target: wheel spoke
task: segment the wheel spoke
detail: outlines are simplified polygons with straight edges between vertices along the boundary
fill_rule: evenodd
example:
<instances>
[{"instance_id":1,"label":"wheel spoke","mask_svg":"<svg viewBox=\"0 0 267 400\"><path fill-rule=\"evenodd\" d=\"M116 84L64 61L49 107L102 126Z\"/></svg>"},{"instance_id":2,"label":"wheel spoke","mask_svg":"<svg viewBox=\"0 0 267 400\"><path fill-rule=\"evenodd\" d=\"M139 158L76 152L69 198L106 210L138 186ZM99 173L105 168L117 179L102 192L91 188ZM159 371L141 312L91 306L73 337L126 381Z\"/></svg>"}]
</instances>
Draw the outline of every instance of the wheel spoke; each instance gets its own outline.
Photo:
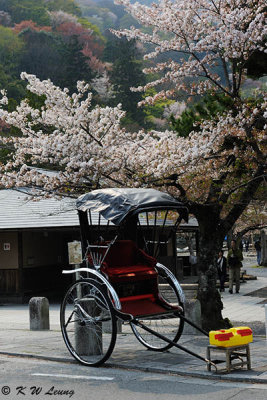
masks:
<instances>
[{"instance_id":1,"label":"wheel spoke","mask_svg":"<svg viewBox=\"0 0 267 400\"><path fill-rule=\"evenodd\" d=\"M166 337L174 342L177 342L182 334L184 323L177 312L173 311L174 312L166 312L166 314L151 315L146 317L141 317L137 319L149 328ZM164 351L172 347L172 345L139 327L132 322L131 325L133 332L137 338L143 345L152 350L159 351ZM175 306L182 305L179 294L173 285L164 277L160 277L159 294L164 300L169 305Z\"/></svg>"},{"instance_id":2,"label":"wheel spoke","mask_svg":"<svg viewBox=\"0 0 267 400\"><path fill-rule=\"evenodd\" d=\"M116 339L116 319L111 302L101 286L91 279L76 282L67 292L61 306L61 327L64 340L69 351L77 360L86 365L90 365L94 366L99 365L106 361L112 353Z\"/></svg>"}]
</instances>

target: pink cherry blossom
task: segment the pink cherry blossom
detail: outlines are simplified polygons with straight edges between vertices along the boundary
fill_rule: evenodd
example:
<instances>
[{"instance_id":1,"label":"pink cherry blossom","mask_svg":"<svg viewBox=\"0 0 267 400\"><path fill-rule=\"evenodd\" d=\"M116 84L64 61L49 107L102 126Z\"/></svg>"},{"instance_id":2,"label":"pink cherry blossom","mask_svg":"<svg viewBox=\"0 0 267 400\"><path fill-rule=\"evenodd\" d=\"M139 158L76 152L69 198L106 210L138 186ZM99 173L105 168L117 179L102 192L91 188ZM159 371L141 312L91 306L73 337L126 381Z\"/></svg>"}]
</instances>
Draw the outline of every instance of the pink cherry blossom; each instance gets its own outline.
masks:
<instances>
[{"instance_id":1,"label":"pink cherry blossom","mask_svg":"<svg viewBox=\"0 0 267 400\"><path fill-rule=\"evenodd\" d=\"M179 59L162 62L156 61L156 65L145 69L146 73L160 73L161 77L155 81L149 83L142 88L138 86L137 91L145 90L151 87L169 83L173 86L175 92L184 91L190 95L202 94L209 90L220 90L234 97L239 95L240 86L245 73L245 63L255 50L266 51L267 18L266 13L266 0L211 0L161 0L149 6L142 5L138 2L133 3L129 0L115 0L115 3L125 6L126 10L144 26L150 28L150 34L141 29L133 28L120 31L113 31L118 37L125 36L130 39L136 39L145 43L150 43L154 45L154 50L145 55L145 59L153 59L163 53L175 52L179 55ZM216 66L220 67L224 74L223 81L215 71ZM189 83L185 83L185 78L190 78ZM151 104L151 96L146 101Z\"/></svg>"}]
</instances>

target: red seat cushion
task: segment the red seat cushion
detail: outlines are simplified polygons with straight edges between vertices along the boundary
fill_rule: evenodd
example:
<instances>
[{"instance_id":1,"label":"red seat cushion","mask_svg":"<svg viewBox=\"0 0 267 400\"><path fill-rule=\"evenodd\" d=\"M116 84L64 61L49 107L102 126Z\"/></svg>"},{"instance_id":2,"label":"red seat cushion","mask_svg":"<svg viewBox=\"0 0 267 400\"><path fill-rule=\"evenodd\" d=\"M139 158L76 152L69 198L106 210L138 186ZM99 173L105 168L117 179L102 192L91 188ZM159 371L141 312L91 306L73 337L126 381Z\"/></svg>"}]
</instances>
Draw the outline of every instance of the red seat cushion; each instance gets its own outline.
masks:
<instances>
[{"instance_id":1,"label":"red seat cushion","mask_svg":"<svg viewBox=\"0 0 267 400\"><path fill-rule=\"evenodd\" d=\"M129 240L121 240L114 243L110 248L101 267L101 272L103 272L114 287L118 294L122 305L122 312L131 314L135 316L140 316L165 313L169 310L178 310L178 308L169 305L158 297L158 274L155 268L156 264L156 259L146 254L143 250L139 249L133 241ZM104 254L103 248L99 248L99 251ZM88 258L90 262L90 256Z\"/></svg>"},{"instance_id":2,"label":"red seat cushion","mask_svg":"<svg viewBox=\"0 0 267 400\"><path fill-rule=\"evenodd\" d=\"M131 240L119 240L113 244L110 249L104 261L108 264L109 268L134 265L142 264L146 264L150 265L154 267L156 264L156 259L146 254L145 252L138 248L136 244Z\"/></svg>"},{"instance_id":3,"label":"red seat cushion","mask_svg":"<svg viewBox=\"0 0 267 400\"><path fill-rule=\"evenodd\" d=\"M108 265L110 268L136 264L137 260L137 250L138 250L135 244L135 243L130 240L121 240L123 241L118 241L113 244L110 249L106 257L105 261Z\"/></svg>"},{"instance_id":4,"label":"red seat cushion","mask_svg":"<svg viewBox=\"0 0 267 400\"><path fill-rule=\"evenodd\" d=\"M126 281L129 282L157 278L157 273L155 269L147 265L142 265L131 265L116 267L109 268L109 265L104 265L101 270L108 276L110 281L115 283L116 282Z\"/></svg>"},{"instance_id":5,"label":"red seat cushion","mask_svg":"<svg viewBox=\"0 0 267 400\"><path fill-rule=\"evenodd\" d=\"M121 240L114 243L111 247L102 265L101 270L109 279L112 283L123 282L131 282L157 278L157 273L155 269L156 259L148 255L143 251L139 249L133 241L129 240Z\"/></svg>"},{"instance_id":6,"label":"red seat cushion","mask_svg":"<svg viewBox=\"0 0 267 400\"><path fill-rule=\"evenodd\" d=\"M134 296L126 298L121 298L120 301L121 299L122 312L131 314L131 315L135 316L139 315L144 315L159 314L166 311L164 308L157 303L155 296L151 295L146 295L142 296Z\"/></svg>"},{"instance_id":7,"label":"red seat cushion","mask_svg":"<svg viewBox=\"0 0 267 400\"><path fill-rule=\"evenodd\" d=\"M166 313L166 311L174 310L177 311L182 311L182 308L179 306L171 306L163 301L160 301L157 295L148 294L146 295L134 296L122 298L120 299L122 308L122 312L130 314L134 316L143 316L159 314Z\"/></svg>"},{"instance_id":8,"label":"red seat cushion","mask_svg":"<svg viewBox=\"0 0 267 400\"><path fill-rule=\"evenodd\" d=\"M138 248L134 241L128 240L118 240L110 248L101 266L101 272L104 274L114 287L120 297L124 297L127 292L134 296L141 294L155 294L158 292L157 285L157 280L158 274L155 268L156 264L156 259L148 255L142 250ZM99 247L97 251L104 255L106 250L102 247ZM88 256L89 263L93 264L90 253Z\"/></svg>"}]
</instances>

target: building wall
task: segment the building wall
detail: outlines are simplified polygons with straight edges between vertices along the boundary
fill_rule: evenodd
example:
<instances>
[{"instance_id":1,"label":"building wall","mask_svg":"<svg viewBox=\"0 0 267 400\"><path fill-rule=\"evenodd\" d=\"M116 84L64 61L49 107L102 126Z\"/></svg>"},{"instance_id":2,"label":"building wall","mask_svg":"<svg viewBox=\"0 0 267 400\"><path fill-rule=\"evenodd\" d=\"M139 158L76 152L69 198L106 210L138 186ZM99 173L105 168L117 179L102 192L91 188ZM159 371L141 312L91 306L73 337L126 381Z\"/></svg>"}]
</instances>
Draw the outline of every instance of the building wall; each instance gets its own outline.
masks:
<instances>
[{"instance_id":1,"label":"building wall","mask_svg":"<svg viewBox=\"0 0 267 400\"><path fill-rule=\"evenodd\" d=\"M56 230L51 229L49 230L23 232L23 284L24 299L28 296L33 296L47 295L50 293L55 292L59 293L69 285L71 277L62 274L62 270L68 268L68 258L67 243L79 237L79 232L75 232L70 230Z\"/></svg>"},{"instance_id":2,"label":"building wall","mask_svg":"<svg viewBox=\"0 0 267 400\"><path fill-rule=\"evenodd\" d=\"M0 270L14 269L18 269L18 241L17 232L0 232ZM8 247L10 246L10 250L5 250L3 246Z\"/></svg>"},{"instance_id":3,"label":"building wall","mask_svg":"<svg viewBox=\"0 0 267 400\"><path fill-rule=\"evenodd\" d=\"M29 231L8 232L0 231L0 296L5 298L7 302L15 296L22 298L33 295L40 295L44 290L49 291L62 287L66 287L71 277L62 275L62 269L68 269L68 258L67 243L75 239L79 239L79 231L71 229L51 229L39 231L35 230ZM4 250L4 244L9 244L5 246L11 250Z\"/></svg>"},{"instance_id":4,"label":"building wall","mask_svg":"<svg viewBox=\"0 0 267 400\"><path fill-rule=\"evenodd\" d=\"M59 264L62 264L63 260L64 243L63 242L62 234L58 232L48 231L33 231L29 232L23 232L23 268L37 268L43 266L50 266Z\"/></svg>"},{"instance_id":5,"label":"building wall","mask_svg":"<svg viewBox=\"0 0 267 400\"><path fill-rule=\"evenodd\" d=\"M18 236L17 232L0 232L0 294L10 293L14 294L19 292L19 272L18 249Z\"/></svg>"}]
</instances>

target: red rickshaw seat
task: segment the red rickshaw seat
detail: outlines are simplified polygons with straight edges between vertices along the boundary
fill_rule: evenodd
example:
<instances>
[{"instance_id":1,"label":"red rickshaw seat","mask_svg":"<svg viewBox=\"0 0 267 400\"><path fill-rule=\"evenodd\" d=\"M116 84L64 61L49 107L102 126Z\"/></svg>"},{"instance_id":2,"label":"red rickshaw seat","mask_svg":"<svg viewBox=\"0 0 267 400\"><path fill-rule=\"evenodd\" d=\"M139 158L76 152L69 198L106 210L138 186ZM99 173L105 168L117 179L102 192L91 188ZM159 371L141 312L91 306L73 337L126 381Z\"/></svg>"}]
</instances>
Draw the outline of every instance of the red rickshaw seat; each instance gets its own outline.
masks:
<instances>
[{"instance_id":1,"label":"red rickshaw seat","mask_svg":"<svg viewBox=\"0 0 267 400\"><path fill-rule=\"evenodd\" d=\"M157 273L155 269L156 263L156 259L148 255L140 249L137 246L132 240L119 240L112 245L107 255L101 268L101 271L106 275L112 283L123 282L130 282L157 278Z\"/></svg>"},{"instance_id":2,"label":"red rickshaw seat","mask_svg":"<svg viewBox=\"0 0 267 400\"><path fill-rule=\"evenodd\" d=\"M118 240L110 248L101 267L101 271L114 286L116 290L121 291L121 287L126 287L126 292L130 286L130 294L119 294L122 308L122 312L131 314L135 316L140 316L165 313L169 310L180 310L180 306L173 306L167 305L165 301L159 297L158 288L158 274L155 268L157 262L155 258L148 255L142 250L138 248L136 244L130 240ZM104 250L100 247L101 254L104 255ZM142 287L140 293L140 282Z\"/></svg>"}]
</instances>

